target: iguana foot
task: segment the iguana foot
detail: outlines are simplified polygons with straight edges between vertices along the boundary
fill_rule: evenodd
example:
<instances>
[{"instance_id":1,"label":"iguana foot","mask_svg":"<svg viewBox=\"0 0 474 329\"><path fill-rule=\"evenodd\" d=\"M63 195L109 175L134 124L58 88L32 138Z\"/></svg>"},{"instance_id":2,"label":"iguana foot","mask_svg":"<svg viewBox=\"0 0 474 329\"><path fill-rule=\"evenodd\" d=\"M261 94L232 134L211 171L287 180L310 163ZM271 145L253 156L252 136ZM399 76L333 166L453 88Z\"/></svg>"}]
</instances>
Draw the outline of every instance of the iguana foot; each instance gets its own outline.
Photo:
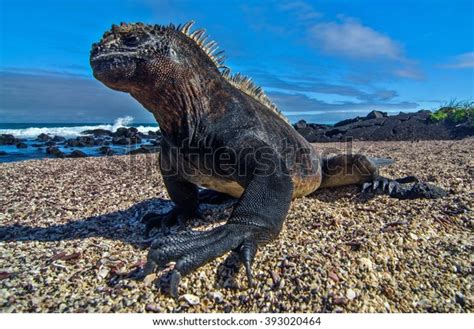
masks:
<instances>
[{"instance_id":1,"label":"iguana foot","mask_svg":"<svg viewBox=\"0 0 474 329\"><path fill-rule=\"evenodd\" d=\"M253 279L251 270L251 266L257 250L257 241L263 241L262 237L265 233L263 229L252 225L230 224L226 224L208 231L192 231L184 232L171 236L160 237L153 241L148 256L147 263L139 277L143 278L157 270L161 270L166 267L172 262L175 263L171 273L170 294L176 298L178 295L178 287L181 276L187 274L208 262L230 251L234 251L238 253L240 259L245 267L249 285L253 286Z\"/></svg>"},{"instance_id":2,"label":"iguana foot","mask_svg":"<svg viewBox=\"0 0 474 329\"><path fill-rule=\"evenodd\" d=\"M155 228L160 229L164 232L168 232L170 228L177 225L181 228L184 228L187 221L192 218L200 218L202 219L211 215L215 218L219 218L226 214L226 209L214 211L215 209L202 211L198 209L191 213L185 213L175 206L172 210L164 214L152 212L146 214L142 217L141 221L146 224L145 234L148 238L151 231ZM216 205L227 204L232 207L234 203L238 201L238 200L226 194L208 189L203 189L199 191L199 203L202 204Z\"/></svg>"},{"instance_id":3,"label":"iguana foot","mask_svg":"<svg viewBox=\"0 0 474 329\"><path fill-rule=\"evenodd\" d=\"M374 192L379 191L391 195L395 190L400 188L401 184L417 182L420 181L416 177L412 176L407 176L402 178L396 179L392 179L381 176L377 176L372 182L367 182L363 184L362 188L362 192L365 193L372 191Z\"/></svg>"},{"instance_id":4,"label":"iguana foot","mask_svg":"<svg viewBox=\"0 0 474 329\"><path fill-rule=\"evenodd\" d=\"M186 222L191 216L184 214L175 207L170 211L163 214L151 212L146 214L142 217L142 222L146 224L145 232L145 236L148 237L150 236L150 232L155 228L160 228L164 232L168 232L171 227L178 225L182 228L184 228Z\"/></svg>"},{"instance_id":5,"label":"iguana foot","mask_svg":"<svg viewBox=\"0 0 474 329\"><path fill-rule=\"evenodd\" d=\"M443 197L448 193L441 188L431 184L419 182L417 178L413 176L408 176L397 179L391 179L380 176L371 181L364 183L362 187L362 193L375 192L380 192L388 194L391 197L401 199L409 199L426 198L433 199ZM408 183L416 183L405 188L402 184L406 184Z\"/></svg>"}]
</instances>

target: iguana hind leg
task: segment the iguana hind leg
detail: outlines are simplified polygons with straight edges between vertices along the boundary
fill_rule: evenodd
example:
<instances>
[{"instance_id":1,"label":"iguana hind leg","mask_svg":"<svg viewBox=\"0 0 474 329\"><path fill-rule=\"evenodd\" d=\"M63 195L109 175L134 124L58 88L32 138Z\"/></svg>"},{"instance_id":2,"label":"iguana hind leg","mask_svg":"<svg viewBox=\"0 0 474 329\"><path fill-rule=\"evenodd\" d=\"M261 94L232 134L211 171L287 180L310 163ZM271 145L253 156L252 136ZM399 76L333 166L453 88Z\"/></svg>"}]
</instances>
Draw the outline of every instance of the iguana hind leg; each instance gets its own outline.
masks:
<instances>
[{"instance_id":1,"label":"iguana hind leg","mask_svg":"<svg viewBox=\"0 0 474 329\"><path fill-rule=\"evenodd\" d=\"M379 173L377 165L370 159L367 156L358 154L343 154L328 158L322 159L322 181L320 187L321 188L343 186L355 184L360 185L366 182L372 181L377 178Z\"/></svg>"},{"instance_id":2,"label":"iguana hind leg","mask_svg":"<svg viewBox=\"0 0 474 329\"><path fill-rule=\"evenodd\" d=\"M390 197L400 199L417 199L421 198L428 199L435 199L443 197L449 194L443 189L430 183L420 182L415 176L409 176L398 179L391 179L379 176L372 182L363 183L362 191L363 193L376 192L381 192L389 195ZM410 185L403 185L409 183L415 183Z\"/></svg>"},{"instance_id":3,"label":"iguana hind leg","mask_svg":"<svg viewBox=\"0 0 474 329\"><path fill-rule=\"evenodd\" d=\"M355 184L362 185L362 193L375 192L379 192L387 194L391 197L401 199L432 198L437 198L445 196L447 194L443 189L428 183L422 183L414 176L407 176L402 178L394 179L387 178L379 175L379 167L384 165L391 164L394 160L373 158L358 154L345 154L323 159L322 163L323 177L320 188L341 186ZM405 187L404 184L415 183Z\"/></svg>"}]
</instances>

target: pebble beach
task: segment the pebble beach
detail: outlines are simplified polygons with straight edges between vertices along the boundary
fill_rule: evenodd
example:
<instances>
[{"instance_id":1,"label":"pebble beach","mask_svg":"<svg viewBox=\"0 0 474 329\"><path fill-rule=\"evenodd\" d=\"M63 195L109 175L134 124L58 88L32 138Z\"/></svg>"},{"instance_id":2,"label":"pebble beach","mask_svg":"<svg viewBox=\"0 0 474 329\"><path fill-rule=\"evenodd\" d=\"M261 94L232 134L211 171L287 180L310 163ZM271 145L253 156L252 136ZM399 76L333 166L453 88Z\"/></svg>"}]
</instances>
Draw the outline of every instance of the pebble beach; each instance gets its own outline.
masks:
<instances>
[{"instance_id":1,"label":"pebble beach","mask_svg":"<svg viewBox=\"0 0 474 329\"><path fill-rule=\"evenodd\" d=\"M140 281L129 279L127 274L143 266L150 241L144 238L144 225L139 219L149 211L167 212L171 206L158 169L156 154L67 159L45 159L0 164L0 312L326 312L472 312L473 301L472 290L474 137L456 141L378 142L354 142L352 151L378 157L391 157L396 163L381 170L383 175L394 178L411 175L444 188L450 193L447 197L435 200L398 200L383 195L363 196L355 186L322 190L293 201L283 229L278 239L260 249L253 267L256 286L248 290L243 269L238 274L221 264L227 256L219 257L181 280L179 298L175 299L166 294L166 273ZM202 205L202 212L215 219L194 219L188 229L205 230L225 222L230 206ZM342 143L313 144L328 153L346 152L346 146Z\"/></svg>"}]
</instances>

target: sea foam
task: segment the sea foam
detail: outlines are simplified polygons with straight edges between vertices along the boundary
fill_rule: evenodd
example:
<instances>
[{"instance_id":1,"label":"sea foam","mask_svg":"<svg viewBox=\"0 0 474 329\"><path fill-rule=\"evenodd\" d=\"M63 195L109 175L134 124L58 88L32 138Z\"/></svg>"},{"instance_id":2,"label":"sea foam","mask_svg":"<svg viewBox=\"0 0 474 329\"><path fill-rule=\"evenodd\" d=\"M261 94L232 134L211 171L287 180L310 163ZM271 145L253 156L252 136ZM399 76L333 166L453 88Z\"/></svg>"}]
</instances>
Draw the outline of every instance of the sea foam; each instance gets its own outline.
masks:
<instances>
[{"instance_id":1,"label":"sea foam","mask_svg":"<svg viewBox=\"0 0 474 329\"><path fill-rule=\"evenodd\" d=\"M11 134L20 139L33 139L42 133L47 134L52 136L56 135L70 138L80 136L82 131L96 129L102 129L114 131L121 127L130 127L133 122L133 117L129 116L117 118L113 124L89 125L84 125L65 127L41 127L39 123L37 127L31 127L20 129L0 129L0 134ZM145 133L151 130L155 131L159 128L151 125L149 126L145 126L141 125L136 127L140 132Z\"/></svg>"}]
</instances>

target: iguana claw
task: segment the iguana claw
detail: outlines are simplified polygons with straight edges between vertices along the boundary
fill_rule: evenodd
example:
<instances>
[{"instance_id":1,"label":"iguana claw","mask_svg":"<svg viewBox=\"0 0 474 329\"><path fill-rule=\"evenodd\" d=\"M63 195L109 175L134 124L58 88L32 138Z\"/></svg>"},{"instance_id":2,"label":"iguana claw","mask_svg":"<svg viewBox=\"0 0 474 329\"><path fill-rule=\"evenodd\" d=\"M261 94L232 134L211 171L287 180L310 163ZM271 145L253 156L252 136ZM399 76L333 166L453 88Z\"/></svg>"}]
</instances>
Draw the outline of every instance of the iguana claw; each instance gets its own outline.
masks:
<instances>
[{"instance_id":1,"label":"iguana claw","mask_svg":"<svg viewBox=\"0 0 474 329\"><path fill-rule=\"evenodd\" d=\"M248 280L248 284L249 288L254 286L253 277L251 269L251 264L252 264L255 257L256 252L257 248L256 244L244 243L240 248L239 253L239 257L245 268L246 274Z\"/></svg>"},{"instance_id":2,"label":"iguana claw","mask_svg":"<svg viewBox=\"0 0 474 329\"><path fill-rule=\"evenodd\" d=\"M395 189L399 187L400 183L396 180L389 179L381 176L380 176L376 178L371 182L367 182L363 184L362 189L362 193L366 193L370 191L376 192L377 191L383 192L388 194L391 195Z\"/></svg>"},{"instance_id":3,"label":"iguana claw","mask_svg":"<svg viewBox=\"0 0 474 329\"><path fill-rule=\"evenodd\" d=\"M388 186L388 194L391 195L392 195L398 185L398 182L394 181L389 181Z\"/></svg>"},{"instance_id":4,"label":"iguana claw","mask_svg":"<svg viewBox=\"0 0 474 329\"><path fill-rule=\"evenodd\" d=\"M363 184L362 187L362 193L364 193L369 189L372 184L373 183L367 182Z\"/></svg>"},{"instance_id":5,"label":"iguana claw","mask_svg":"<svg viewBox=\"0 0 474 329\"><path fill-rule=\"evenodd\" d=\"M430 198L438 198L447 195L446 191L438 187L431 184L419 182L417 178L413 176L408 176L394 180L380 176L371 181L364 183L362 187L362 193L366 193L370 190L375 192L378 191L385 193L394 198L403 199ZM401 185L408 183L416 183L406 187Z\"/></svg>"}]
</instances>

